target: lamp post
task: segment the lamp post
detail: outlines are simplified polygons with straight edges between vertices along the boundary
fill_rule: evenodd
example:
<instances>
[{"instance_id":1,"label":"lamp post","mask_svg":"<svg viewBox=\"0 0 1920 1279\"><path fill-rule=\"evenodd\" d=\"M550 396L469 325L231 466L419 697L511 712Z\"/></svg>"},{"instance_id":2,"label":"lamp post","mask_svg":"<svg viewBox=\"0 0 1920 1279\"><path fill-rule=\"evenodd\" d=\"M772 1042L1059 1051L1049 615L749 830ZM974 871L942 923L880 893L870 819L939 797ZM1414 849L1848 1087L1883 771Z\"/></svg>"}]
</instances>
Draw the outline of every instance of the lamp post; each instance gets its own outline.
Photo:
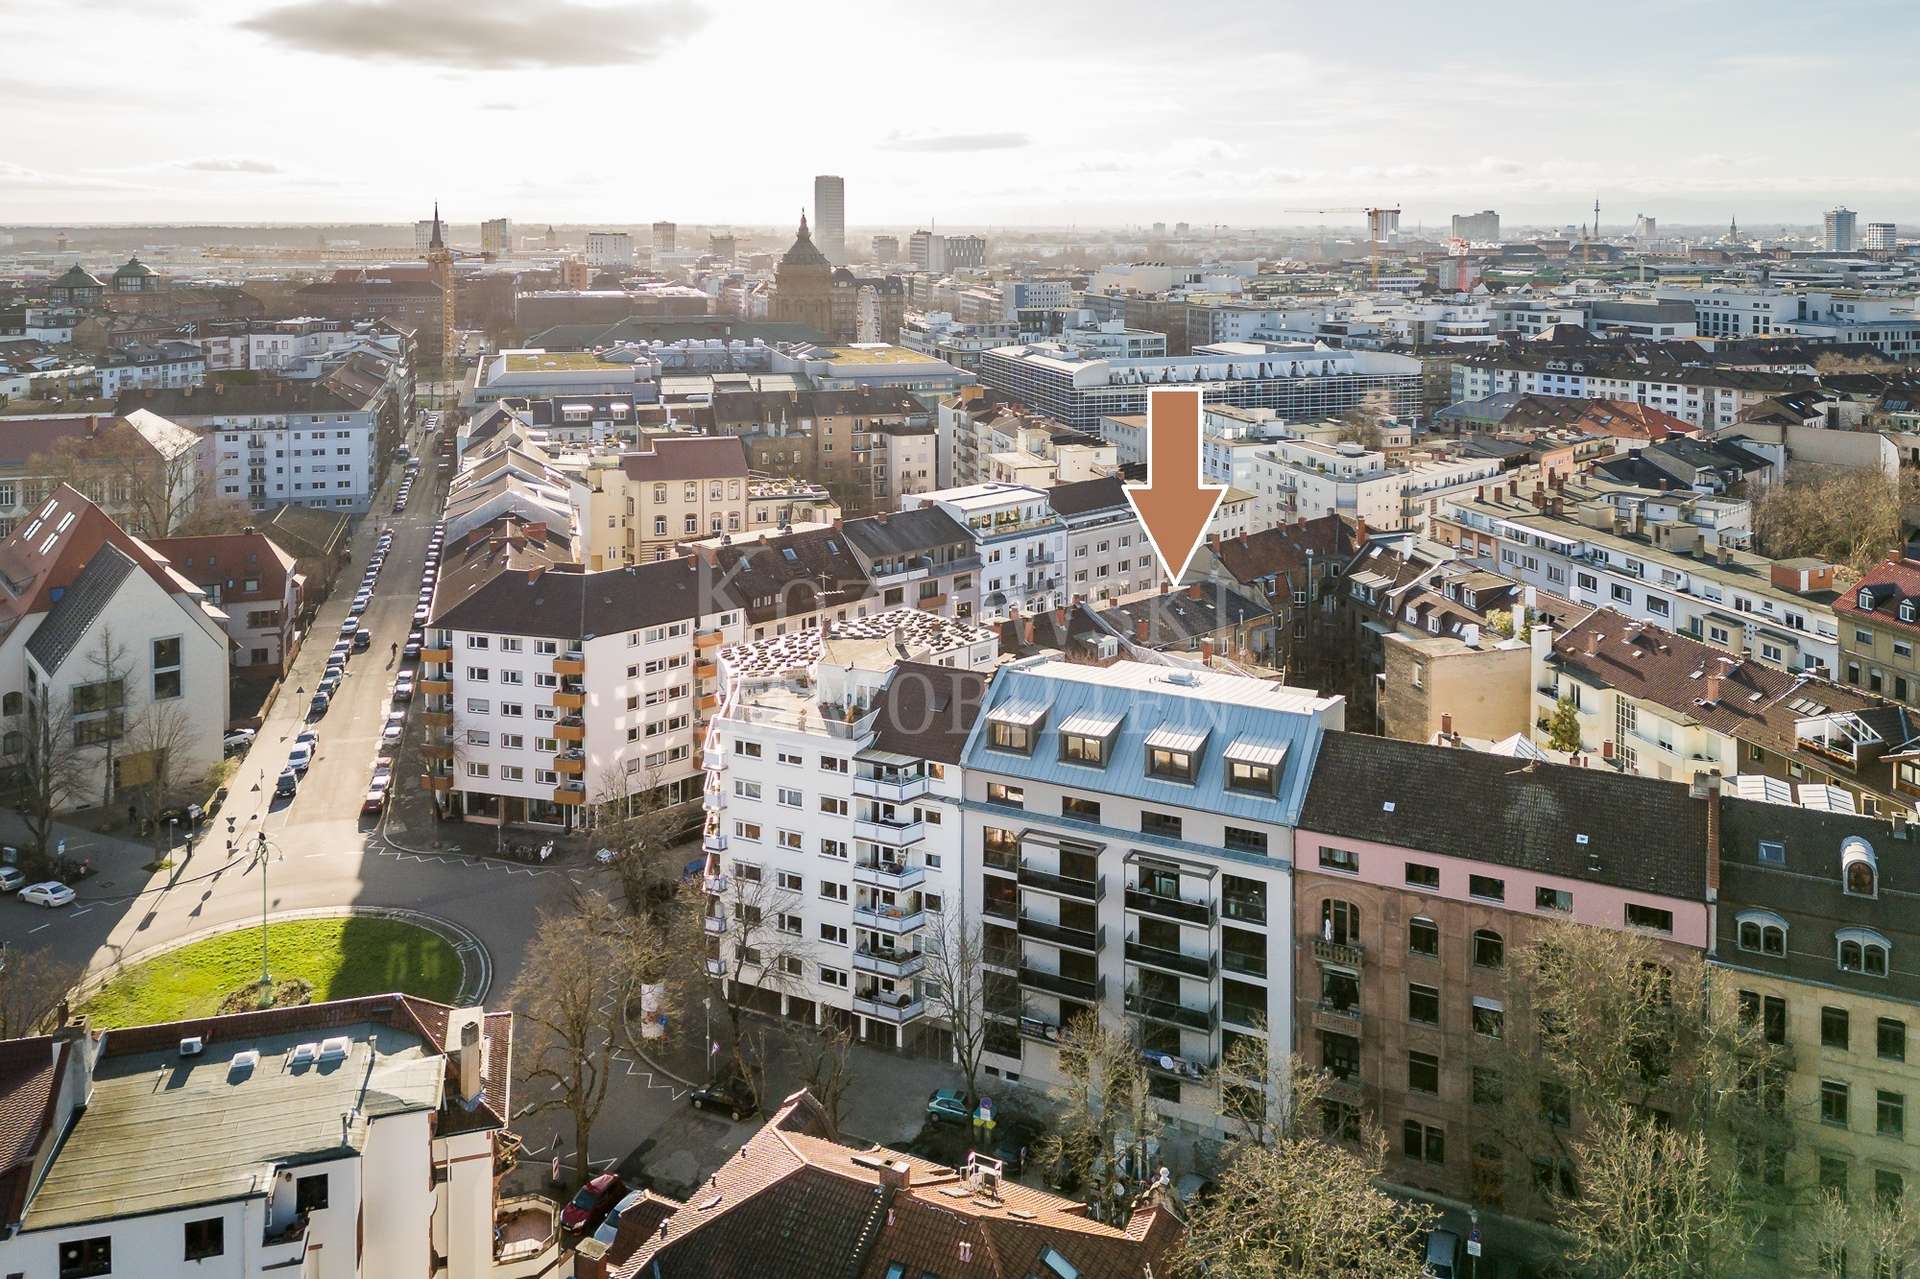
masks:
<instances>
[{"instance_id":1,"label":"lamp post","mask_svg":"<svg viewBox=\"0 0 1920 1279\"><path fill-rule=\"evenodd\" d=\"M262 948L261 999L264 1004L271 992L267 928L268 898L267 876L270 853L267 839L264 830L258 833L254 857L260 869L262 892L261 941Z\"/></svg>"}]
</instances>

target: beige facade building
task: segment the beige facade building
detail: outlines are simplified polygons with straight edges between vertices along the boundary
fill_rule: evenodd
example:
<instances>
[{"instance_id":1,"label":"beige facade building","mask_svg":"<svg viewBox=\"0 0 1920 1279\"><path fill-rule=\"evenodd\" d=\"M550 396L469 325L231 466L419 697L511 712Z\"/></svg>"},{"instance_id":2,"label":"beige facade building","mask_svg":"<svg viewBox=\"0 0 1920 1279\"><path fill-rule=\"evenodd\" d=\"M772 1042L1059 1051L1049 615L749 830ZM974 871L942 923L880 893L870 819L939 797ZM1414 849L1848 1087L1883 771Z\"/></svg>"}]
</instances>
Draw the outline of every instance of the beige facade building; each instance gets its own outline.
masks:
<instances>
[{"instance_id":1,"label":"beige facade building","mask_svg":"<svg viewBox=\"0 0 1920 1279\"><path fill-rule=\"evenodd\" d=\"M648 450L598 458L587 470L578 496L585 547L584 564L595 570L671 557L677 543L725 534L740 534L748 531L750 484L745 451L738 436L660 436L651 438Z\"/></svg>"},{"instance_id":2,"label":"beige facade building","mask_svg":"<svg viewBox=\"0 0 1920 1279\"><path fill-rule=\"evenodd\" d=\"M1517 640L1479 647L1452 636L1426 636L1396 632L1382 635L1384 673L1376 701L1382 735L1405 741L1430 742L1442 731L1497 741L1528 730L1530 648Z\"/></svg>"}]
</instances>

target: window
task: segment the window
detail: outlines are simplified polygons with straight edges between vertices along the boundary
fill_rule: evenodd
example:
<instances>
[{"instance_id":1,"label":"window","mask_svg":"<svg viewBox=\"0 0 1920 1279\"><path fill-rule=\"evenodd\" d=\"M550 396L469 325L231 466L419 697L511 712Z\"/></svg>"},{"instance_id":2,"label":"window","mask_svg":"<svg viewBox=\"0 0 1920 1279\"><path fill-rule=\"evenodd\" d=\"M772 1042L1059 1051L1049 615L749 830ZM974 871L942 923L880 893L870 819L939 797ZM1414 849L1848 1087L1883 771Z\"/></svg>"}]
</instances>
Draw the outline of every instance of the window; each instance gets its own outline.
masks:
<instances>
[{"instance_id":1,"label":"window","mask_svg":"<svg viewBox=\"0 0 1920 1279\"><path fill-rule=\"evenodd\" d=\"M800 754L783 750L778 753L778 762L783 765L798 766L803 764L803 758Z\"/></svg>"},{"instance_id":2,"label":"window","mask_svg":"<svg viewBox=\"0 0 1920 1279\"><path fill-rule=\"evenodd\" d=\"M1504 1005L1496 1000L1477 996L1472 999L1471 1021L1475 1034L1492 1039L1503 1039L1504 1021Z\"/></svg>"},{"instance_id":3,"label":"window","mask_svg":"<svg viewBox=\"0 0 1920 1279\"><path fill-rule=\"evenodd\" d=\"M758 842L761 837L762 829L759 823L736 820L733 825L733 837L751 842Z\"/></svg>"},{"instance_id":4,"label":"window","mask_svg":"<svg viewBox=\"0 0 1920 1279\"><path fill-rule=\"evenodd\" d=\"M302 1216L328 1208L328 1174L322 1173L299 1177L296 1182L296 1212Z\"/></svg>"},{"instance_id":5,"label":"window","mask_svg":"<svg viewBox=\"0 0 1920 1279\"><path fill-rule=\"evenodd\" d=\"M1321 846L1319 850L1319 864L1321 868L1350 874L1357 874L1359 869L1357 853L1350 850Z\"/></svg>"},{"instance_id":6,"label":"window","mask_svg":"<svg viewBox=\"0 0 1920 1279\"><path fill-rule=\"evenodd\" d=\"M1469 875L1469 892L1472 897L1495 901L1504 901L1504 879L1479 875Z\"/></svg>"},{"instance_id":7,"label":"window","mask_svg":"<svg viewBox=\"0 0 1920 1279\"><path fill-rule=\"evenodd\" d=\"M749 800L760 800L762 796L762 787L760 782L737 778L734 781L734 793L736 797Z\"/></svg>"},{"instance_id":8,"label":"window","mask_svg":"<svg viewBox=\"0 0 1920 1279\"><path fill-rule=\"evenodd\" d=\"M1423 917L1416 917L1408 922L1408 949L1410 953L1430 957L1437 957L1439 946L1439 932L1433 920Z\"/></svg>"},{"instance_id":9,"label":"window","mask_svg":"<svg viewBox=\"0 0 1920 1279\"><path fill-rule=\"evenodd\" d=\"M104 1236L77 1240L63 1241L58 1248L58 1279L86 1279L91 1276L108 1275L112 1270L111 1236Z\"/></svg>"},{"instance_id":10,"label":"window","mask_svg":"<svg viewBox=\"0 0 1920 1279\"><path fill-rule=\"evenodd\" d=\"M1434 1165L1444 1164L1445 1158L1445 1142L1443 1129L1409 1119L1403 1123L1403 1153L1407 1159Z\"/></svg>"},{"instance_id":11,"label":"window","mask_svg":"<svg viewBox=\"0 0 1920 1279\"><path fill-rule=\"evenodd\" d=\"M1850 836L1842 842L1843 874L1843 890L1849 896L1877 897L1877 863L1872 847L1857 836Z\"/></svg>"},{"instance_id":12,"label":"window","mask_svg":"<svg viewBox=\"0 0 1920 1279\"><path fill-rule=\"evenodd\" d=\"M1540 1113L1543 1120L1553 1126L1563 1128L1570 1126L1571 1118L1571 1096L1566 1084L1544 1080L1539 1087L1539 1097Z\"/></svg>"},{"instance_id":13,"label":"window","mask_svg":"<svg viewBox=\"0 0 1920 1279\"><path fill-rule=\"evenodd\" d=\"M1104 765L1106 740L1101 737L1078 733L1070 734L1062 733L1061 738L1061 757L1063 761L1098 767Z\"/></svg>"},{"instance_id":14,"label":"window","mask_svg":"<svg viewBox=\"0 0 1920 1279\"><path fill-rule=\"evenodd\" d=\"M1849 1015L1846 1009L1827 1006L1821 1009L1821 1042L1823 1047L1845 1050L1849 1047Z\"/></svg>"},{"instance_id":15,"label":"window","mask_svg":"<svg viewBox=\"0 0 1920 1279\"><path fill-rule=\"evenodd\" d=\"M193 1261L222 1255L224 1251L224 1219L217 1217L185 1222L184 1227L184 1256L186 1260Z\"/></svg>"},{"instance_id":16,"label":"window","mask_svg":"<svg viewBox=\"0 0 1920 1279\"><path fill-rule=\"evenodd\" d=\"M1491 930L1481 929L1473 933L1473 963L1476 967L1499 969L1504 966L1504 942L1501 934Z\"/></svg>"},{"instance_id":17,"label":"window","mask_svg":"<svg viewBox=\"0 0 1920 1279\"><path fill-rule=\"evenodd\" d=\"M777 883L779 890L798 893L804 891L804 881L802 876L797 873L788 871L779 871L777 877Z\"/></svg>"},{"instance_id":18,"label":"window","mask_svg":"<svg viewBox=\"0 0 1920 1279\"><path fill-rule=\"evenodd\" d=\"M1849 1176L1848 1166L1845 1159L1828 1155L1820 1155L1818 1161L1818 1181L1820 1188L1844 1198L1848 1190Z\"/></svg>"},{"instance_id":19,"label":"window","mask_svg":"<svg viewBox=\"0 0 1920 1279\"><path fill-rule=\"evenodd\" d=\"M1405 882L1410 886L1437 890L1439 886L1439 874L1437 866L1408 862L1405 866Z\"/></svg>"},{"instance_id":20,"label":"window","mask_svg":"<svg viewBox=\"0 0 1920 1279\"><path fill-rule=\"evenodd\" d=\"M1229 825L1224 827L1224 845L1228 850L1261 854L1265 854L1268 848L1267 835L1263 832Z\"/></svg>"},{"instance_id":21,"label":"window","mask_svg":"<svg viewBox=\"0 0 1920 1279\"><path fill-rule=\"evenodd\" d=\"M1227 781L1230 790L1271 795L1276 794L1276 773L1271 765L1251 763L1235 760L1228 760Z\"/></svg>"},{"instance_id":22,"label":"window","mask_svg":"<svg viewBox=\"0 0 1920 1279\"><path fill-rule=\"evenodd\" d=\"M792 851L801 851L803 847L803 837L801 832L782 829L777 832L777 843L780 848Z\"/></svg>"},{"instance_id":23,"label":"window","mask_svg":"<svg viewBox=\"0 0 1920 1279\"><path fill-rule=\"evenodd\" d=\"M1409 1050L1408 1057L1408 1091L1435 1094L1439 1093L1439 1059L1433 1055Z\"/></svg>"},{"instance_id":24,"label":"window","mask_svg":"<svg viewBox=\"0 0 1920 1279\"><path fill-rule=\"evenodd\" d=\"M819 968L819 979L822 984L833 987L844 989L849 985L847 971L822 965Z\"/></svg>"},{"instance_id":25,"label":"window","mask_svg":"<svg viewBox=\"0 0 1920 1279\"><path fill-rule=\"evenodd\" d=\"M1069 794L1063 796L1061 802L1061 816L1097 823L1101 820L1101 802Z\"/></svg>"},{"instance_id":26,"label":"window","mask_svg":"<svg viewBox=\"0 0 1920 1279\"><path fill-rule=\"evenodd\" d=\"M1628 926L1668 934L1672 933L1673 917L1671 911L1627 902L1625 909L1625 921Z\"/></svg>"},{"instance_id":27,"label":"window","mask_svg":"<svg viewBox=\"0 0 1920 1279\"><path fill-rule=\"evenodd\" d=\"M823 795L820 798L819 811L829 815L844 817L849 814L849 801L842 797Z\"/></svg>"},{"instance_id":28,"label":"window","mask_svg":"<svg viewBox=\"0 0 1920 1279\"><path fill-rule=\"evenodd\" d=\"M1760 911L1744 911L1737 915L1737 944L1741 950L1779 957L1785 954L1786 925L1784 919L1770 912Z\"/></svg>"},{"instance_id":29,"label":"window","mask_svg":"<svg viewBox=\"0 0 1920 1279\"><path fill-rule=\"evenodd\" d=\"M845 860L847 856L847 847L845 841L823 837L820 842L820 855L835 859Z\"/></svg>"},{"instance_id":30,"label":"window","mask_svg":"<svg viewBox=\"0 0 1920 1279\"><path fill-rule=\"evenodd\" d=\"M1820 1087L1820 1112L1821 1122L1846 1128L1849 1121L1849 1087L1845 1082L1822 1080ZM1882 1093L1882 1098L1891 1095Z\"/></svg>"},{"instance_id":31,"label":"window","mask_svg":"<svg viewBox=\"0 0 1920 1279\"><path fill-rule=\"evenodd\" d=\"M1784 843L1777 841L1761 840L1758 845L1757 859L1761 864L1772 865L1784 865L1786 860Z\"/></svg>"},{"instance_id":32,"label":"window","mask_svg":"<svg viewBox=\"0 0 1920 1279\"><path fill-rule=\"evenodd\" d=\"M1879 977L1887 977L1890 947L1885 938L1871 930L1856 928L1839 929L1836 934L1838 967L1843 971Z\"/></svg>"},{"instance_id":33,"label":"window","mask_svg":"<svg viewBox=\"0 0 1920 1279\"><path fill-rule=\"evenodd\" d=\"M1360 931L1361 915L1359 908L1351 903L1337 899L1324 899L1322 903L1322 917L1321 932L1324 940L1344 945L1356 945L1360 943Z\"/></svg>"},{"instance_id":34,"label":"window","mask_svg":"<svg viewBox=\"0 0 1920 1279\"><path fill-rule=\"evenodd\" d=\"M829 880L820 880L819 885L819 895L821 899L842 903L849 901L849 890L847 884Z\"/></svg>"},{"instance_id":35,"label":"window","mask_svg":"<svg viewBox=\"0 0 1920 1279\"><path fill-rule=\"evenodd\" d=\"M1877 1022L1877 1055L1884 1060L1905 1062L1906 1058L1905 1037L1905 1023L1899 1020L1888 1018L1880 1018Z\"/></svg>"},{"instance_id":36,"label":"window","mask_svg":"<svg viewBox=\"0 0 1920 1279\"><path fill-rule=\"evenodd\" d=\"M1439 992L1437 988L1416 983L1408 983L1408 1020L1419 1023L1437 1025L1440 1017Z\"/></svg>"},{"instance_id":37,"label":"window","mask_svg":"<svg viewBox=\"0 0 1920 1279\"><path fill-rule=\"evenodd\" d=\"M846 758L823 755L820 759L819 766L822 771L834 772L845 775L849 770L849 762Z\"/></svg>"},{"instance_id":38,"label":"window","mask_svg":"<svg viewBox=\"0 0 1920 1279\"><path fill-rule=\"evenodd\" d=\"M777 802L782 806L793 808L802 807L804 801L802 792L796 788L779 787L777 791Z\"/></svg>"},{"instance_id":39,"label":"window","mask_svg":"<svg viewBox=\"0 0 1920 1279\"><path fill-rule=\"evenodd\" d=\"M1149 747L1148 752L1147 771L1151 777L1188 783L1194 781L1195 769L1195 756L1193 752L1162 747Z\"/></svg>"},{"instance_id":40,"label":"window","mask_svg":"<svg viewBox=\"0 0 1920 1279\"><path fill-rule=\"evenodd\" d=\"M992 748L1022 754L1031 754L1035 738L1033 725L1016 724L989 719L989 743Z\"/></svg>"},{"instance_id":41,"label":"window","mask_svg":"<svg viewBox=\"0 0 1920 1279\"><path fill-rule=\"evenodd\" d=\"M988 802L1018 808L1024 808L1024 788L991 781L988 785Z\"/></svg>"},{"instance_id":42,"label":"window","mask_svg":"<svg viewBox=\"0 0 1920 1279\"><path fill-rule=\"evenodd\" d=\"M1876 1133L1885 1136L1901 1137L1904 1133L1904 1094L1879 1089L1876 1094Z\"/></svg>"},{"instance_id":43,"label":"window","mask_svg":"<svg viewBox=\"0 0 1920 1279\"><path fill-rule=\"evenodd\" d=\"M760 758L762 754L762 748L760 743L748 741L736 738L734 742L734 753L748 758Z\"/></svg>"},{"instance_id":44,"label":"window","mask_svg":"<svg viewBox=\"0 0 1920 1279\"><path fill-rule=\"evenodd\" d=\"M1182 820L1180 816L1143 809L1140 820L1141 832L1177 840L1182 838Z\"/></svg>"},{"instance_id":45,"label":"window","mask_svg":"<svg viewBox=\"0 0 1920 1279\"><path fill-rule=\"evenodd\" d=\"M1486 1066L1476 1066L1472 1068L1471 1096L1474 1105L1503 1106L1505 1098L1503 1076L1498 1068Z\"/></svg>"},{"instance_id":46,"label":"window","mask_svg":"<svg viewBox=\"0 0 1920 1279\"><path fill-rule=\"evenodd\" d=\"M1561 914L1571 914L1573 907L1572 895L1570 891L1543 887L1536 887L1536 909Z\"/></svg>"},{"instance_id":47,"label":"window","mask_svg":"<svg viewBox=\"0 0 1920 1279\"><path fill-rule=\"evenodd\" d=\"M848 942L848 930L844 926L823 922L819 926L819 936L821 941L828 944L845 946Z\"/></svg>"},{"instance_id":48,"label":"window","mask_svg":"<svg viewBox=\"0 0 1920 1279\"><path fill-rule=\"evenodd\" d=\"M182 642L179 636L152 640L153 700L164 700L180 697L182 690Z\"/></svg>"}]
</instances>

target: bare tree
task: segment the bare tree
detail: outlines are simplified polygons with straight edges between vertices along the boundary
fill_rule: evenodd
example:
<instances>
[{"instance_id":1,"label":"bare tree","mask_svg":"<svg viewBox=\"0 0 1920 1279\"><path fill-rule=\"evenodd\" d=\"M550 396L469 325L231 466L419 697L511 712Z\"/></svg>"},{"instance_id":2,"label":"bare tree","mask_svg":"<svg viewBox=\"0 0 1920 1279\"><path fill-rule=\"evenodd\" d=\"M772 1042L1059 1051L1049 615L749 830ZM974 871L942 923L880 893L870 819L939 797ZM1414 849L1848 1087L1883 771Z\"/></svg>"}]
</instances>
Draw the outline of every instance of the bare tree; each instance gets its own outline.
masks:
<instances>
[{"instance_id":1,"label":"bare tree","mask_svg":"<svg viewBox=\"0 0 1920 1279\"><path fill-rule=\"evenodd\" d=\"M987 1000L987 987L998 975L986 969L984 929L977 921L970 923L955 909L935 915L936 924L924 937L925 966L923 984L931 1011L945 1022L951 1036L954 1058L964 1077L966 1094L970 1101L978 1096L978 1076L986 1044L987 1008L1004 1006Z\"/></svg>"},{"instance_id":2,"label":"bare tree","mask_svg":"<svg viewBox=\"0 0 1920 1279\"><path fill-rule=\"evenodd\" d=\"M101 807L111 809L114 799L116 749L127 731L128 677L131 669L125 644L118 641L110 627L102 626L97 643L86 652L87 681L72 687L69 698L75 746L101 754Z\"/></svg>"},{"instance_id":3,"label":"bare tree","mask_svg":"<svg viewBox=\"0 0 1920 1279\"><path fill-rule=\"evenodd\" d=\"M1218 1080L1217 1110L1237 1139L1264 1146L1297 1128L1296 1118L1317 1110L1330 1081L1324 1072L1310 1070L1291 1055L1273 1049L1264 1018L1256 1018L1253 1035L1237 1035L1221 1057Z\"/></svg>"},{"instance_id":4,"label":"bare tree","mask_svg":"<svg viewBox=\"0 0 1920 1279\"><path fill-rule=\"evenodd\" d=\"M199 536L240 532L244 529L258 524L259 516L248 503L235 496L206 495L188 511L182 514L174 528L174 536Z\"/></svg>"},{"instance_id":5,"label":"bare tree","mask_svg":"<svg viewBox=\"0 0 1920 1279\"><path fill-rule=\"evenodd\" d=\"M1164 1123L1150 1095L1147 1074L1139 1053L1125 1029L1090 1012L1075 1017L1062 1029L1058 1042L1058 1064L1063 1080L1048 1092L1059 1105L1061 1120L1039 1145L1044 1162L1061 1166L1082 1180L1085 1202L1102 1217L1127 1203L1152 1179L1151 1154Z\"/></svg>"},{"instance_id":6,"label":"bare tree","mask_svg":"<svg viewBox=\"0 0 1920 1279\"><path fill-rule=\"evenodd\" d=\"M650 975L664 971L659 957L671 953L675 940L642 920L614 920L603 899L582 895L562 909L543 909L537 915L535 933L510 998L524 1026L517 1049L523 1083L548 1085L527 1090L536 1098L529 1111L565 1110L573 1120L578 1174L586 1176L591 1132L605 1102L611 1078L617 1068L613 1052L629 1043L629 1010Z\"/></svg>"},{"instance_id":7,"label":"bare tree","mask_svg":"<svg viewBox=\"0 0 1920 1279\"><path fill-rule=\"evenodd\" d=\"M808 1028L792 1038L790 1048L809 1090L822 1109L829 1128L829 1136L838 1139L846 1101L857 1077L852 1064L853 1035L850 1029L839 1021L831 1020Z\"/></svg>"},{"instance_id":8,"label":"bare tree","mask_svg":"<svg viewBox=\"0 0 1920 1279\"><path fill-rule=\"evenodd\" d=\"M0 944L0 1039L11 1039L42 1033L50 1027L67 995L82 975L81 967L56 958L49 948L27 950Z\"/></svg>"},{"instance_id":9,"label":"bare tree","mask_svg":"<svg viewBox=\"0 0 1920 1279\"><path fill-rule=\"evenodd\" d=\"M178 698L151 702L132 719L124 738L126 753L122 758L123 775L135 763L144 780L137 785L144 792L150 827L150 839L156 862L160 857L169 834L158 816L173 800L183 778L180 773L182 762L191 757L195 732L191 715Z\"/></svg>"},{"instance_id":10,"label":"bare tree","mask_svg":"<svg viewBox=\"0 0 1920 1279\"><path fill-rule=\"evenodd\" d=\"M1371 451L1379 451L1384 445L1383 425L1394 418L1391 396L1383 389L1366 392L1361 404L1342 417L1338 439L1343 442L1355 443Z\"/></svg>"},{"instance_id":11,"label":"bare tree","mask_svg":"<svg viewBox=\"0 0 1920 1279\"><path fill-rule=\"evenodd\" d=\"M79 802L90 780L85 749L78 745L71 727L72 717L67 701L52 702L45 684L27 695L27 724L24 733L24 749L18 771L18 802L34 853L46 857L55 816Z\"/></svg>"},{"instance_id":12,"label":"bare tree","mask_svg":"<svg viewBox=\"0 0 1920 1279\"><path fill-rule=\"evenodd\" d=\"M692 819L691 806L669 804L657 770L649 774L645 785L635 786L634 775L617 763L608 766L601 775L601 800L596 816L597 839L614 854L612 863L629 910L637 913L670 894L680 880L681 864L675 855L680 837Z\"/></svg>"},{"instance_id":13,"label":"bare tree","mask_svg":"<svg viewBox=\"0 0 1920 1279\"><path fill-rule=\"evenodd\" d=\"M1753 503L1752 522L1759 550L1773 559L1812 557L1841 565L1857 573L1864 573L1901 544L1904 511L1920 501L1920 476L1904 469L1897 480L1878 470L1792 464L1784 480L1767 486Z\"/></svg>"},{"instance_id":14,"label":"bare tree","mask_svg":"<svg viewBox=\"0 0 1920 1279\"><path fill-rule=\"evenodd\" d=\"M129 531L143 538L167 537L188 512L197 486L192 449L170 459L125 419L115 419L87 434L57 441L48 451L30 460L35 472L56 483L66 483L112 514Z\"/></svg>"},{"instance_id":15,"label":"bare tree","mask_svg":"<svg viewBox=\"0 0 1920 1279\"><path fill-rule=\"evenodd\" d=\"M1749 1250L1760 1224L1734 1162L1716 1150L1712 1134L1702 1129L1674 1127L1649 1114L1618 1108L1600 1113L1580 1142L1580 1188L1560 1221L1573 1240L1568 1256L1582 1274L1599 1279L1706 1279L1744 1273Z\"/></svg>"},{"instance_id":16,"label":"bare tree","mask_svg":"<svg viewBox=\"0 0 1920 1279\"><path fill-rule=\"evenodd\" d=\"M1911 1272L1916 1257L1920 1257L1920 1216L1906 1196L1851 1197L1836 1190L1819 1193L1796 1242L1801 1274L1895 1276Z\"/></svg>"},{"instance_id":17,"label":"bare tree","mask_svg":"<svg viewBox=\"0 0 1920 1279\"><path fill-rule=\"evenodd\" d=\"M707 897L703 923L708 928L710 972L721 978L721 997L730 1034L731 1063L736 1074L753 1088L756 1102L764 1102L764 1079L768 1063L764 1035L752 1036L743 1033L743 1016L763 995L792 993L804 989L803 976L812 950L805 935L799 892L778 887L760 867L745 868L736 863L734 874L722 876Z\"/></svg>"}]
</instances>

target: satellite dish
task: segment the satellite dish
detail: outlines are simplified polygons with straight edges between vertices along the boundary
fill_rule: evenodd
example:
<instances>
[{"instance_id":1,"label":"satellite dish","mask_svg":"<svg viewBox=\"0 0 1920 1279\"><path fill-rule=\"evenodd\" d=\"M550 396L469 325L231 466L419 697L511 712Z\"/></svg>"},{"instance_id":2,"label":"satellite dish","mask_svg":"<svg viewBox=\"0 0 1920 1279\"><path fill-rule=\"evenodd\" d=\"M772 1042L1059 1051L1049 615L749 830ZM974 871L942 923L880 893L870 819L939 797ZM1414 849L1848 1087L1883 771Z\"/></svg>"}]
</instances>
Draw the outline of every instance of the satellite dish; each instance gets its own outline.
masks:
<instances>
[{"instance_id":1,"label":"satellite dish","mask_svg":"<svg viewBox=\"0 0 1920 1279\"><path fill-rule=\"evenodd\" d=\"M1171 1056L1164 1055L1159 1056L1159 1064L1162 1069L1168 1071L1172 1071L1175 1065L1174 1060Z\"/></svg>"}]
</instances>

